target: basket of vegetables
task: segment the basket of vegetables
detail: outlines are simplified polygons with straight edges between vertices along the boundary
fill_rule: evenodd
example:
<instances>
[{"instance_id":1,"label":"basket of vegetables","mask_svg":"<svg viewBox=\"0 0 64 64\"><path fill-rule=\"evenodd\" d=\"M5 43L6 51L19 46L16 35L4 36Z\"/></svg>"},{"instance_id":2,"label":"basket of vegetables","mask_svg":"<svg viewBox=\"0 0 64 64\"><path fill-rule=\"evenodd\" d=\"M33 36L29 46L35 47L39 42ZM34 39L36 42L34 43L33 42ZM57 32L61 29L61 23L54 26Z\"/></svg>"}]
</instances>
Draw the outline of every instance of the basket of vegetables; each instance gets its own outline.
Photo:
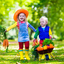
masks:
<instances>
[{"instance_id":1,"label":"basket of vegetables","mask_svg":"<svg viewBox=\"0 0 64 64\"><path fill-rule=\"evenodd\" d=\"M43 54L52 52L52 51L54 47L54 42L53 44L52 40L48 39L45 39L42 46L41 44L36 46L34 47L36 47L35 52L36 50L39 54Z\"/></svg>"}]
</instances>

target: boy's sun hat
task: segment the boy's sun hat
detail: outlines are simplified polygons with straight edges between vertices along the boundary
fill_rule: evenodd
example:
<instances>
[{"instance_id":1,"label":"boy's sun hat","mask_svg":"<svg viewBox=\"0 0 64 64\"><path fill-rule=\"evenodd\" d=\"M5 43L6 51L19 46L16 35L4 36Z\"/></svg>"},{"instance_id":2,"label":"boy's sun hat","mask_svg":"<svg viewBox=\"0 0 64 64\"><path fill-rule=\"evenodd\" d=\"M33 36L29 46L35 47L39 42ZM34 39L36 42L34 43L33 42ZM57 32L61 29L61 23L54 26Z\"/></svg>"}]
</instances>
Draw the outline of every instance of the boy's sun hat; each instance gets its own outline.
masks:
<instances>
[{"instance_id":1,"label":"boy's sun hat","mask_svg":"<svg viewBox=\"0 0 64 64\"><path fill-rule=\"evenodd\" d=\"M14 14L14 17L13 17L15 21L17 21L17 17L20 13L24 13L26 16L27 19L29 12L27 10L23 9L21 9L17 10Z\"/></svg>"}]
</instances>

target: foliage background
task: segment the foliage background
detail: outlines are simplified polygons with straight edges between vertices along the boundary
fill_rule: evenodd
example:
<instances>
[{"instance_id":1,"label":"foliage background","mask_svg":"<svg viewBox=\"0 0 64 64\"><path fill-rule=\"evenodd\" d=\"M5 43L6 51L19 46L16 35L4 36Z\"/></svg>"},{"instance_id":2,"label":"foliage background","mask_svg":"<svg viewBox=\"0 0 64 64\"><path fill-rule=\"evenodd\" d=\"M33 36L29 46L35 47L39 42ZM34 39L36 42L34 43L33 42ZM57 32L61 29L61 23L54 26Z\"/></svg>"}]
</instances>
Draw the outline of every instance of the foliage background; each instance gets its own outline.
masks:
<instances>
[{"instance_id":1,"label":"foliage background","mask_svg":"<svg viewBox=\"0 0 64 64\"><path fill-rule=\"evenodd\" d=\"M12 29L8 32L6 33L7 35L8 40L9 38L9 45L10 43L9 47L8 52L7 54L6 51L2 45L1 42L0 43L0 64L17 64L18 61L18 64L43 64L41 63L48 64L52 64L50 63L55 64L64 64L64 50L63 52L64 48L64 39L63 41L64 37L64 0L0 0L0 40L1 41L4 39L3 36L4 31L3 28L5 28L6 29L11 25L15 23L14 19L13 21L13 16L16 10L21 9L19 8L23 9L27 9L29 11L29 15L27 19L29 23L35 27L36 30L40 24L40 21L39 20L41 16L46 16L48 19L48 24L50 27L52 31L53 35L52 34L53 39L56 38L54 39L63 40L61 41L54 41L55 47L53 51L54 52L52 52L55 57L56 58L48 61L44 60L45 61L34 61L34 58L32 58L31 47L32 49L32 43L34 42L30 42L29 57L30 55L31 60L29 62L25 60L23 61L18 60L20 59L20 56L17 54L19 53L18 50L19 47L17 41L14 40L17 40L18 36L18 31L17 27ZM30 39L33 39L34 33L29 27L28 31L29 30ZM2 29L1 27L3 27ZM3 39L1 39L2 37Z\"/></svg>"},{"instance_id":2,"label":"foliage background","mask_svg":"<svg viewBox=\"0 0 64 64\"><path fill-rule=\"evenodd\" d=\"M64 26L64 0L0 0L0 25L4 27L6 30L10 25L14 24L15 21L13 20L13 16L16 10L21 9L19 8L23 9L21 8L26 9L29 11L29 15L27 19L29 23L35 27L36 30L40 24L40 21L39 20L41 16L46 16L48 19L48 24L50 27L53 33L52 37L53 35L53 38L55 38L63 40L64 38L64 28L63 30ZM18 29L16 28L14 28L10 30L7 34L8 38L13 38L13 39L17 38L18 33ZM32 40L34 33L33 31L29 29L30 40L31 38Z\"/></svg>"}]
</instances>

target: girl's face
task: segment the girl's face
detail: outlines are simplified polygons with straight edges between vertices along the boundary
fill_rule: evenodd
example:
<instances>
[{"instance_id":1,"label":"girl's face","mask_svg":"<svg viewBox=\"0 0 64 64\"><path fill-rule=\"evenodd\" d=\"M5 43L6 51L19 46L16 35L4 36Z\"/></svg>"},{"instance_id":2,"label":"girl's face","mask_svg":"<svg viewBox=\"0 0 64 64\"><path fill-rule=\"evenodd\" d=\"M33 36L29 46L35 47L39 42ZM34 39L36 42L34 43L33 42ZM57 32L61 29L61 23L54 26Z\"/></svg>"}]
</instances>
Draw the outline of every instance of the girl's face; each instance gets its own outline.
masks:
<instances>
[{"instance_id":1,"label":"girl's face","mask_svg":"<svg viewBox=\"0 0 64 64\"><path fill-rule=\"evenodd\" d=\"M49 23L43 19L40 19L40 25L43 27L47 25L45 24Z\"/></svg>"},{"instance_id":2,"label":"girl's face","mask_svg":"<svg viewBox=\"0 0 64 64\"><path fill-rule=\"evenodd\" d=\"M24 13L20 13L18 17L18 20L21 21L25 21L26 17Z\"/></svg>"}]
</instances>

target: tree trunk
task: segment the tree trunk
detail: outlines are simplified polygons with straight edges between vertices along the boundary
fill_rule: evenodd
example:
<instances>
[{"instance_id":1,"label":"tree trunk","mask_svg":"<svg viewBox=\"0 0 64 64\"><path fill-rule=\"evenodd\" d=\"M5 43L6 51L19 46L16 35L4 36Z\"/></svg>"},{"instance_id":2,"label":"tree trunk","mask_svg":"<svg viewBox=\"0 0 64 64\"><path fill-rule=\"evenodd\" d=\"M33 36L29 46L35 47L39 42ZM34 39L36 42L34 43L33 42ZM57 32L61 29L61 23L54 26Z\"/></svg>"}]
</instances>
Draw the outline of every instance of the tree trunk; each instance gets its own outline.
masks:
<instances>
[{"instance_id":1,"label":"tree trunk","mask_svg":"<svg viewBox=\"0 0 64 64\"><path fill-rule=\"evenodd\" d=\"M33 38L31 38L33 31L33 30L31 30L30 35L30 40Z\"/></svg>"}]
</instances>

